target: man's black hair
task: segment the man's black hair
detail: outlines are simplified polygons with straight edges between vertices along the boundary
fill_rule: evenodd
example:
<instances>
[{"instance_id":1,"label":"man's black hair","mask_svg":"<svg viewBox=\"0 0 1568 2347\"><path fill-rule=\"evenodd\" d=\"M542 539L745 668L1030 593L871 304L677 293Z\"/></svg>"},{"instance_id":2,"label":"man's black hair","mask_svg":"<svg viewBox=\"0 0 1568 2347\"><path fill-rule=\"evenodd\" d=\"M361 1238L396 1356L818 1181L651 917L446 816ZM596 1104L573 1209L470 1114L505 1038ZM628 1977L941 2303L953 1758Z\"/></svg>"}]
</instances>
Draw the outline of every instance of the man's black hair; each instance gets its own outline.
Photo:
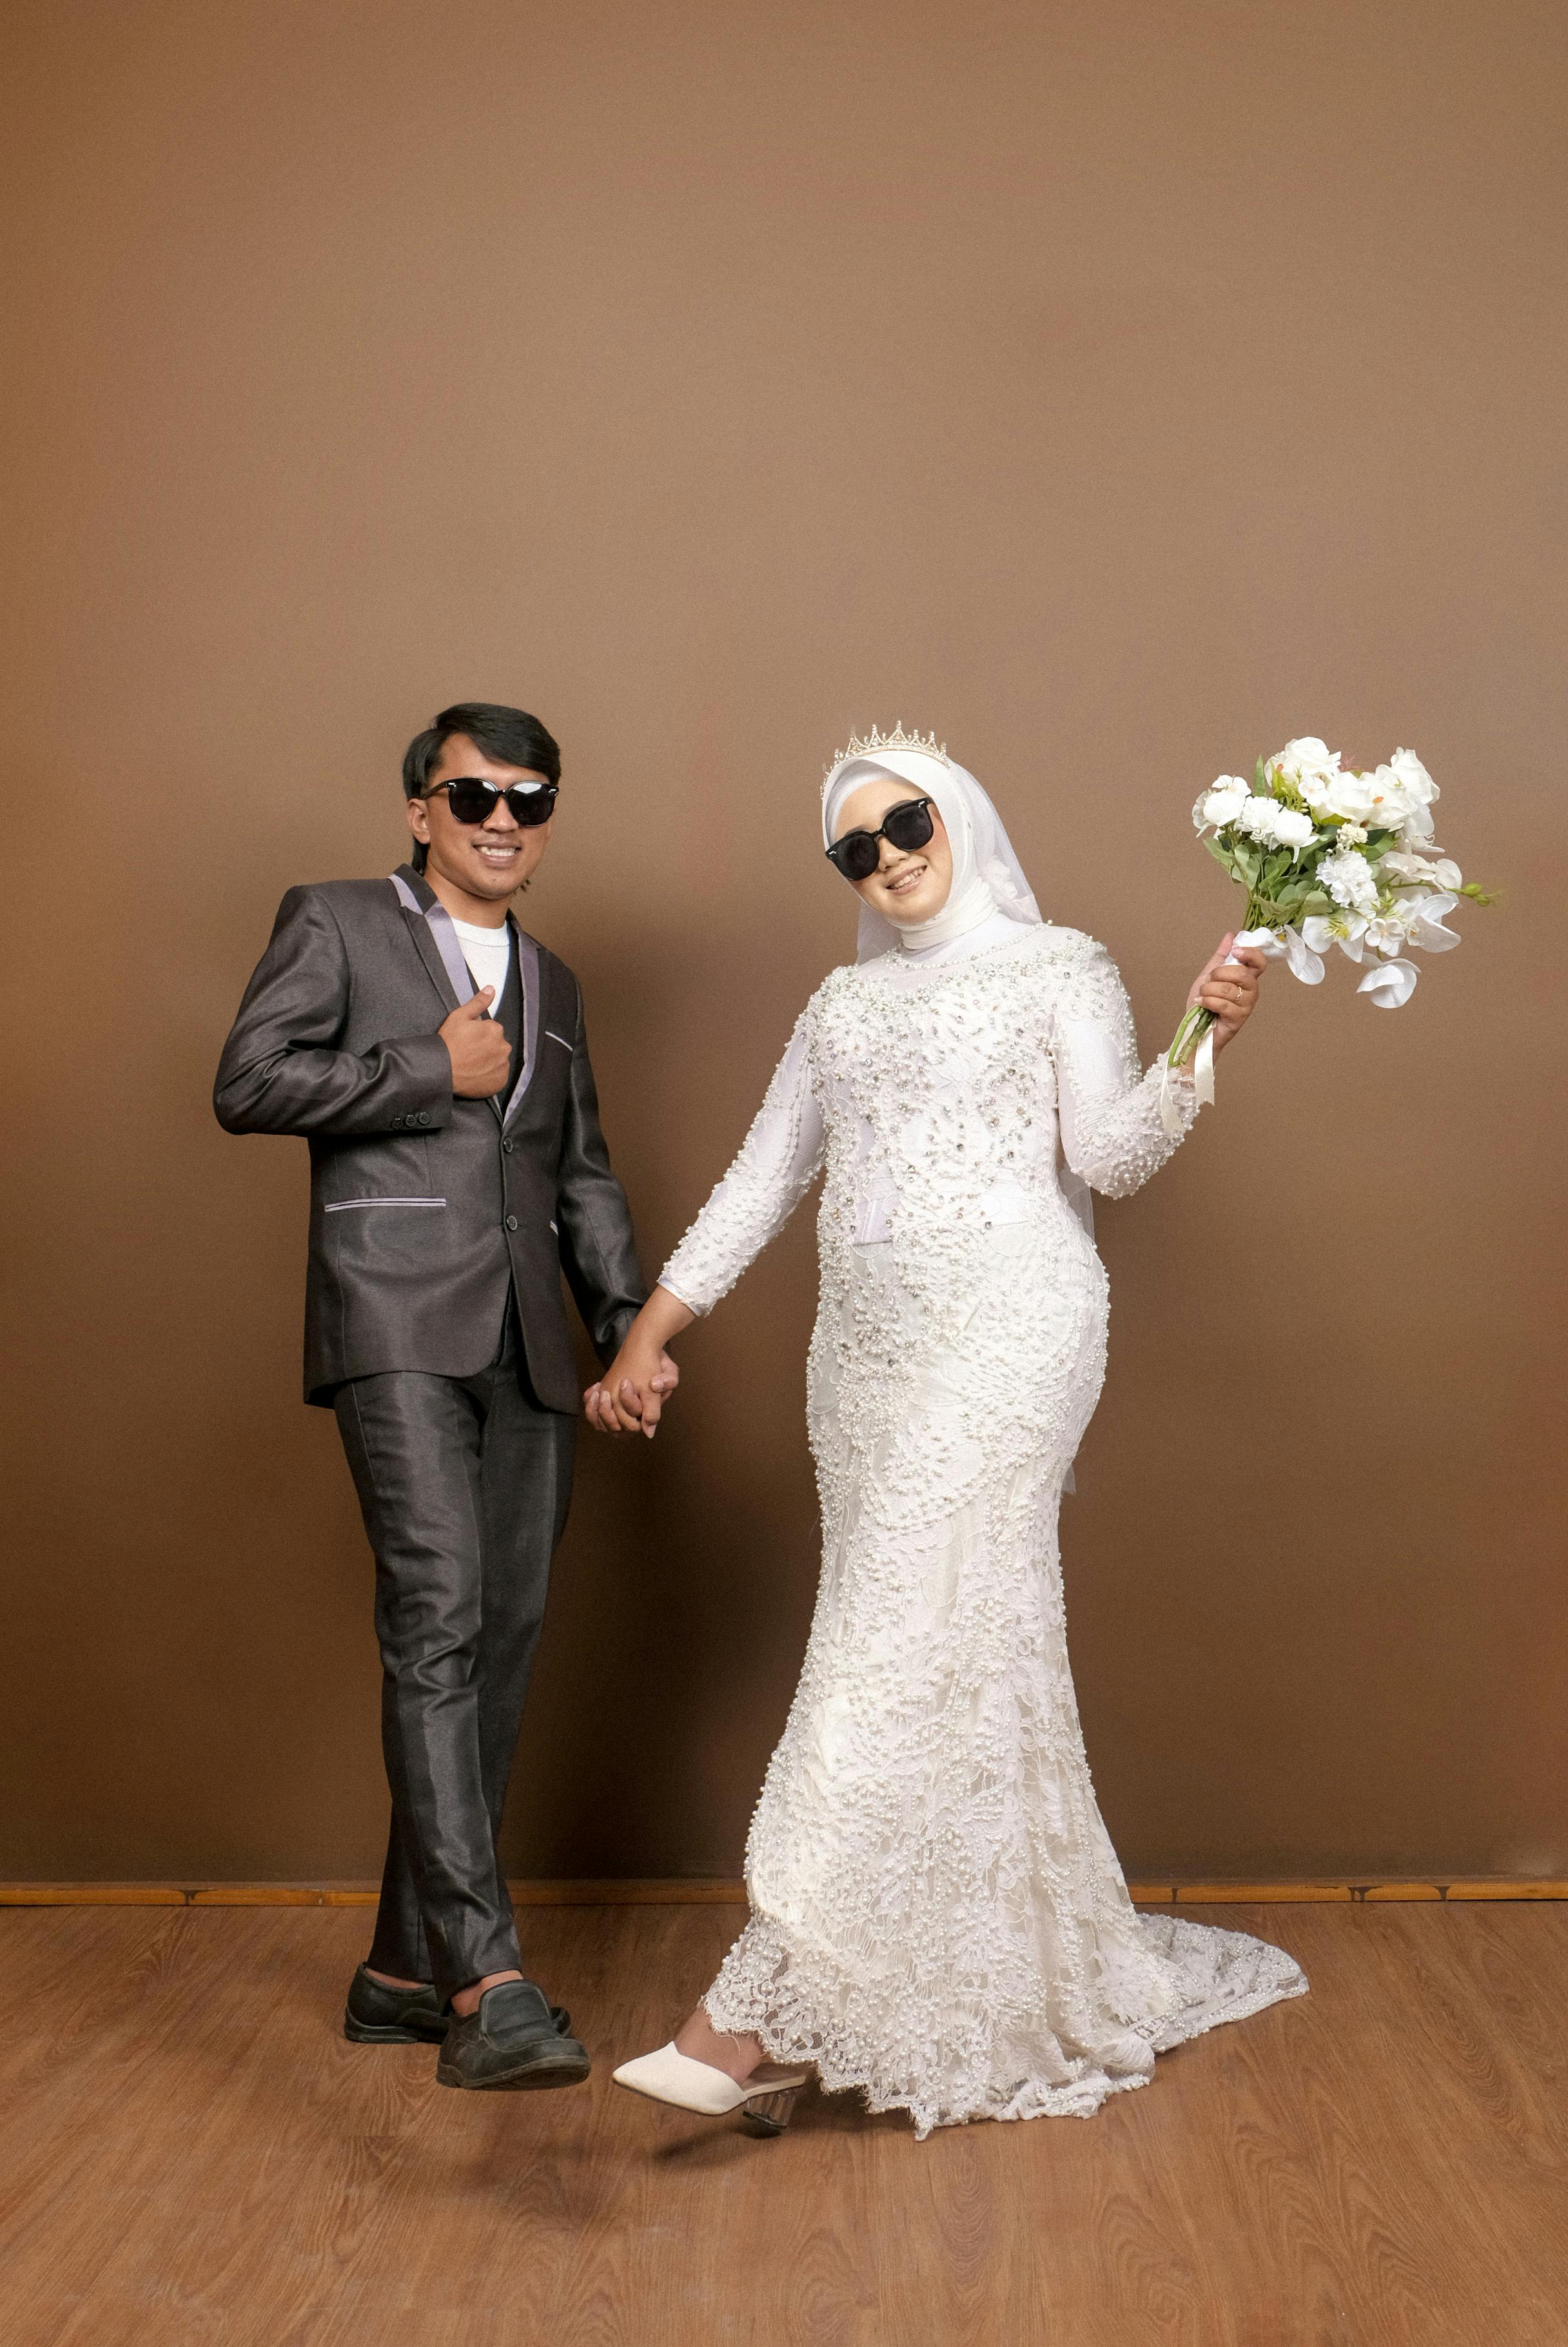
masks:
<instances>
[{"instance_id":1,"label":"man's black hair","mask_svg":"<svg viewBox=\"0 0 1568 2347\"><path fill-rule=\"evenodd\" d=\"M421 796L449 736L464 734L492 762L541 774L552 784L560 781L560 756L558 743L537 718L523 711L504 705L475 702L453 704L437 714L429 728L415 736L405 753L402 774L405 799ZM411 860L416 872L425 870L427 852L423 844L415 843Z\"/></svg>"}]
</instances>

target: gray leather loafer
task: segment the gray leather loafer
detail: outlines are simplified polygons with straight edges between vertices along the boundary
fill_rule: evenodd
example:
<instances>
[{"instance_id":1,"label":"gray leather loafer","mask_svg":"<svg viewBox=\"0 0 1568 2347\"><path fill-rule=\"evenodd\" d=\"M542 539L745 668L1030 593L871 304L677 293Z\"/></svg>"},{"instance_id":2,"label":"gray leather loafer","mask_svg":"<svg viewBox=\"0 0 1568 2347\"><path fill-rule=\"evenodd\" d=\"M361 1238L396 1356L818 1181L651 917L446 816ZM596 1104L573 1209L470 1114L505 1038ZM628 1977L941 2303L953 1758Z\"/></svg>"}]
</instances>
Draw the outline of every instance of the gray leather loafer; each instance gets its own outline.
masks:
<instances>
[{"instance_id":1,"label":"gray leather loafer","mask_svg":"<svg viewBox=\"0 0 1568 2347\"><path fill-rule=\"evenodd\" d=\"M375 1979L363 1963L357 1967L348 1991L343 2019L343 2036L355 2044L395 2045L444 2042L452 2018L433 1984L405 1991ZM549 2008L554 2026L563 2034L570 2034L570 2015L561 2007Z\"/></svg>"},{"instance_id":2,"label":"gray leather loafer","mask_svg":"<svg viewBox=\"0 0 1568 2347\"><path fill-rule=\"evenodd\" d=\"M591 2065L583 2045L557 2026L543 1992L530 1981L502 1983L485 1992L475 2013L466 2017L451 2016L436 2066L437 2083L456 2088L526 2090L569 2086L587 2080Z\"/></svg>"}]
</instances>

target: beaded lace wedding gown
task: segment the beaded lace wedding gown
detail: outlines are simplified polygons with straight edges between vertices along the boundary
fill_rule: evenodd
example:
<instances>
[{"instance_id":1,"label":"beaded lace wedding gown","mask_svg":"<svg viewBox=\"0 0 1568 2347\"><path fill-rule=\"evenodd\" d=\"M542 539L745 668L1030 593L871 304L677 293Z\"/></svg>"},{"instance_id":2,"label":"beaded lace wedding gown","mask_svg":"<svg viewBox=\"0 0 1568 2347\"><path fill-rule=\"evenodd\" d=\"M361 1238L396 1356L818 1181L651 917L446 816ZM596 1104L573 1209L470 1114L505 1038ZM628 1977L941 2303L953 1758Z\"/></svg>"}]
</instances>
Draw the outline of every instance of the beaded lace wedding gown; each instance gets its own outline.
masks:
<instances>
[{"instance_id":1,"label":"beaded lace wedding gown","mask_svg":"<svg viewBox=\"0 0 1568 2347\"><path fill-rule=\"evenodd\" d=\"M1130 1008L1114 963L1089 937L1047 924L1025 928L1000 916L927 957L898 950L833 972L806 1006L742 1152L660 1276L696 1313L709 1311L785 1221L823 1164L820 1307L809 1355L808 1412L825 1532L820 1593L798 1689L752 1822L746 1864L752 1917L704 2000L716 2028L755 2034L774 2058L815 2063L826 2088L860 2087L872 2109L906 2108L919 2132L968 2119L1084 2114L1151 2076L1154 2053L1307 1988L1290 1957L1252 1936L1135 1912L1093 1796L1067 1655L1057 1523L1062 1483L1101 1391L1108 1286L1100 1259L1059 1178L1059 1150L1071 1174L1112 1197L1134 1192L1174 1149L1158 1113L1158 1068L1141 1077ZM1184 1133L1195 1113L1189 1078L1176 1092Z\"/></svg>"}]
</instances>

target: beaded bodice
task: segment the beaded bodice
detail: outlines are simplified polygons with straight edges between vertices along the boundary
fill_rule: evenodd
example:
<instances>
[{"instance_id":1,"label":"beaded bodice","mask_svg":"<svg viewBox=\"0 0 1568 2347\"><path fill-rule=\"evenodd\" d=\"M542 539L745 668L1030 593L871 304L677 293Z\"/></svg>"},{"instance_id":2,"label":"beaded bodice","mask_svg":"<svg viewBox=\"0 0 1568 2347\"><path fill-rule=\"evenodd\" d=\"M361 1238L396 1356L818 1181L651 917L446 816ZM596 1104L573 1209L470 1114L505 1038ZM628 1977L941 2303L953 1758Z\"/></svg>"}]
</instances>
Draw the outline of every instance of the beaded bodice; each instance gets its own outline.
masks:
<instances>
[{"instance_id":1,"label":"beaded bodice","mask_svg":"<svg viewBox=\"0 0 1568 2347\"><path fill-rule=\"evenodd\" d=\"M743 1147L660 1277L697 1311L710 1310L784 1220L825 1160L826 1176L818 1226L825 1257L836 1246L902 1241L912 1255L942 1233L977 1232L1063 1214L1058 1159L1092 1188L1118 1197L1136 1189L1176 1146L1159 1119L1157 1070L1141 1077L1130 1007L1117 970L1104 948L1080 932L1049 926L1022 929L990 951L923 970L894 955L833 971L807 1003ZM1184 1131L1194 1114L1189 1079L1178 1091Z\"/></svg>"}]
</instances>

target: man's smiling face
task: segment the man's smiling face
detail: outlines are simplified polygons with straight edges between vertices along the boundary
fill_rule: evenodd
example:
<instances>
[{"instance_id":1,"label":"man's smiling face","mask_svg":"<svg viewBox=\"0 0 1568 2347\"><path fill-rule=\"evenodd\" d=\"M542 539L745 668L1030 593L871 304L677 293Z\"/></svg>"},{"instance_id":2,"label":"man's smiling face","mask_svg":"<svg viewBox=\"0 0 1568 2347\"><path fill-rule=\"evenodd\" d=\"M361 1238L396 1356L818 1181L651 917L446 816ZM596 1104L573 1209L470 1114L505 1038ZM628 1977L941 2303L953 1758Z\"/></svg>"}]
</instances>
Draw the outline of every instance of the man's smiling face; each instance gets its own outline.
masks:
<instances>
[{"instance_id":1,"label":"man's smiling face","mask_svg":"<svg viewBox=\"0 0 1568 2347\"><path fill-rule=\"evenodd\" d=\"M543 785L548 778L535 770L502 764L487 756L466 734L455 733L447 739L425 786L425 796L406 802L412 835L428 848L427 876L484 904L503 904L530 877L541 860L553 828L553 820L534 827L518 826L503 798L482 825L466 825L454 819L444 785L466 777L487 782L500 791L514 785Z\"/></svg>"}]
</instances>

